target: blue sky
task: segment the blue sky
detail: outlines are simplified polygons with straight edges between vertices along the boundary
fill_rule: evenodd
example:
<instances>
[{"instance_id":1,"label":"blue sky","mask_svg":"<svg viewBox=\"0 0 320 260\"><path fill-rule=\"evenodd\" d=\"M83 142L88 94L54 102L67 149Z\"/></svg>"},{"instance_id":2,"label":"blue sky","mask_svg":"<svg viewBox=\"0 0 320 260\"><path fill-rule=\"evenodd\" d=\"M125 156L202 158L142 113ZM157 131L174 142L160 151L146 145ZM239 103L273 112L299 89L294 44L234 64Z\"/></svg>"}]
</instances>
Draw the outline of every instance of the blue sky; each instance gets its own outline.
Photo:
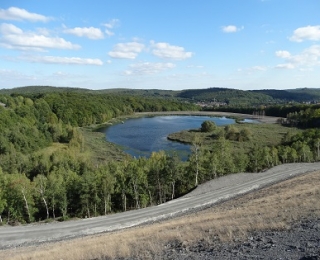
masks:
<instances>
[{"instance_id":1,"label":"blue sky","mask_svg":"<svg viewBox=\"0 0 320 260\"><path fill-rule=\"evenodd\" d=\"M0 88L10 88L33 85L43 85L97 89L120 88L151 89L169 89L173 90L221 87L247 90L264 89L320 88L320 0L314 0L123 0L95 0L89 1L57 0L53 1L33 0L1 0L0 7Z\"/></svg>"}]
</instances>

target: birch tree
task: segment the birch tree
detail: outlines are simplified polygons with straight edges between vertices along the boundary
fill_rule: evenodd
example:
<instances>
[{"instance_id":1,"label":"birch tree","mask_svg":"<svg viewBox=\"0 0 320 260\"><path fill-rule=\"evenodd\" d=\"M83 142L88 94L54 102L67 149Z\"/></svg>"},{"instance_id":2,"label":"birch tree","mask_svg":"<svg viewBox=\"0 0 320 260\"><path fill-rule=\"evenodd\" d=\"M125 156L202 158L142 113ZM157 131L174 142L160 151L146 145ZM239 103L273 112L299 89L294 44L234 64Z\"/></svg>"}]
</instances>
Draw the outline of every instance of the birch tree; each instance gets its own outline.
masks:
<instances>
[{"instance_id":1,"label":"birch tree","mask_svg":"<svg viewBox=\"0 0 320 260\"><path fill-rule=\"evenodd\" d=\"M45 206L46 212L46 217L48 220L49 216L49 209L47 200L48 190L47 192L48 181L47 177L42 174L40 174L36 176L33 181L35 188L36 191L40 197L40 198L43 202Z\"/></svg>"}]
</instances>

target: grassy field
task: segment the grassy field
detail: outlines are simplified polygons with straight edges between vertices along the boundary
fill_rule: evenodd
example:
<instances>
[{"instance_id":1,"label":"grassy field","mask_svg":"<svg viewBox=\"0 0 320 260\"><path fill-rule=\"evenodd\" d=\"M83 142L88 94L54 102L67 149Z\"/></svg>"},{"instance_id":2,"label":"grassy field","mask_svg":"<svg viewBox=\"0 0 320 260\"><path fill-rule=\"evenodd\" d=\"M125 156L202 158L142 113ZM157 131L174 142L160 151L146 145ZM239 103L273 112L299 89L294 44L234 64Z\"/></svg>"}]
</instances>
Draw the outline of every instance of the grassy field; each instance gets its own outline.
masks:
<instances>
[{"instance_id":1,"label":"grassy field","mask_svg":"<svg viewBox=\"0 0 320 260\"><path fill-rule=\"evenodd\" d=\"M320 218L320 171L303 175L242 196L199 212L150 225L128 229L121 231L43 245L35 247L17 248L0 252L0 259L22 260L27 259L45 259L49 260L58 259L112 259L116 257L126 257L139 254L140 259L154 259L156 253L165 250L166 245L173 241L180 243L187 247L192 245L199 241L210 246L218 241L232 241L233 239L247 236L249 232L259 230L281 230L290 228L291 224L302 218Z\"/></svg>"},{"instance_id":2,"label":"grassy field","mask_svg":"<svg viewBox=\"0 0 320 260\"><path fill-rule=\"evenodd\" d=\"M97 131L93 128L87 127L89 128L79 128L84 138L84 150L88 155L91 161L95 164L106 162L113 160L123 160L127 155L122 151L120 147L115 144L111 143L107 141L104 133Z\"/></svg>"},{"instance_id":3,"label":"grassy field","mask_svg":"<svg viewBox=\"0 0 320 260\"><path fill-rule=\"evenodd\" d=\"M251 147L255 144L258 144L263 147L268 146L275 146L280 144L283 137L288 131L292 134L299 132L300 130L296 128L289 128L278 124L258 123L260 124L246 123L238 123L233 125L237 130L237 131L241 131L243 129L247 129L251 133L249 141L241 142L235 141L231 141L234 149L248 152ZM185 130L180 132L170 134L168 137L172 140L187 143L192 143L197 137L202 146L209 147L214 145L217 140L217 136L223 131L224 126L218 126L215 131L208 133L200 132L200 130L198 129Z\"/></svg>"}]
</instances>

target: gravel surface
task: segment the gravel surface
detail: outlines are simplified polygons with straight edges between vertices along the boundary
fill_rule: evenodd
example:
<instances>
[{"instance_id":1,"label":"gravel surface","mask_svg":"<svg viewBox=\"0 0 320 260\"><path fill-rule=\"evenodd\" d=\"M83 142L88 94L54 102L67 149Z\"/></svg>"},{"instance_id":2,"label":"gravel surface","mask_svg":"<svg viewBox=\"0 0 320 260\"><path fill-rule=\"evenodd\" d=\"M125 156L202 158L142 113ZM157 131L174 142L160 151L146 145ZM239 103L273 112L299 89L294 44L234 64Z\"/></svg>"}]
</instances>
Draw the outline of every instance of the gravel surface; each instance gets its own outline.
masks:
<instances>
[{"instance_id":1,"label":"gravel surface","mask_svg":"<svg viewBox=\"0 0 320 260\"><path fill-rule=\"evenodd\" d=\"M265 172L253 173L238 173L226 175L212 180L200 185L193 191L185 195L185 197L190 197L195 196L206 193L213 190L218 190L224 188L228 186L232 186L244 184L250 181L256 180L260 178L264 175L270 175L277 172L292 171L290 170L301 168L300 173L303 174L303 173L315 171L317 168L320 169L320 163L298 163L292 164L283 164L269 169ZM296 177L300 174L295 174ZM282 182L285 178L281 180ZM268 186L271 184L269 182Z\"/></svg>"},{"instance_id":2,"label":"gravel surface","mask_svg":"<svg viewBox=\"0 0 320 260\"><path fill-rule=\"evenodd\" d=\"M167 246L167 250L160 255L157 256L158 259L174 259L178 260L187 259L296 259L313 260L320 259L320 219L310 220L305 219L294 224L290 230L284 231L272 231L251 233L245 240L240 240L230 243L220 243L218 242L214 245L208 245L203 241L188 247L184 246L183 243L172 243Z\"/></svg>"}]
</instances>

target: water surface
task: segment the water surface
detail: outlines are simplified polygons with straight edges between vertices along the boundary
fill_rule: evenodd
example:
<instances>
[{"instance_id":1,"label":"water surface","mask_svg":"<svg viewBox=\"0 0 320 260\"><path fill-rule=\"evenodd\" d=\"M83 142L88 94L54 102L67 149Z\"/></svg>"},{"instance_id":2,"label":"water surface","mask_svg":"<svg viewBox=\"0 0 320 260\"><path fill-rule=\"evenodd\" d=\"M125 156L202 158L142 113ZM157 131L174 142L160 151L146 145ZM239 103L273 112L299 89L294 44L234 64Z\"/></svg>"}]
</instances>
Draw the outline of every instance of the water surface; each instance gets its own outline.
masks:
<instances>
[{"instance_id":1,"label":"water surface","mask_svg":"<svg viewBox=\"0 0 320 260\"><path fill-rule=\"evenodd\" d=\"M204 121L207 120L213 121L217 125L226 125L235 123L236 122L232 119L221 117L222 118L205 116L156 116L152 117L146 117L130 119L126 120L122 123L106 127L102 130L106 133L106 139L110 142L120 145L126 153L136 157L143 156L149 157L153 151L158 151L163 150L169 153L177 152L182 157L186 158L190 152L190 145L174 142L167 139L167 137L170 133L177 132L184 130L195 129L199 129Z\"/></svg>"}]
</instances>

